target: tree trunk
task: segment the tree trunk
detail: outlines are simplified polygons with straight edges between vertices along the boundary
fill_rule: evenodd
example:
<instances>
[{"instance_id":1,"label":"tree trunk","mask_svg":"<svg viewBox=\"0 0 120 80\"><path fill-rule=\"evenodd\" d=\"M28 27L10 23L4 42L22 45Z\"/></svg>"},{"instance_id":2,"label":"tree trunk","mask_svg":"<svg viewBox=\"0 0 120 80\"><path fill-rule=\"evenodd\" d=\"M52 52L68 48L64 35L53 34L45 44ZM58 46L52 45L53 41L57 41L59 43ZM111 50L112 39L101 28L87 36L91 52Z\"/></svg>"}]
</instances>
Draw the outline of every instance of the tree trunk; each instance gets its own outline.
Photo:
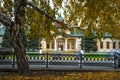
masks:
<instances>
[{"instance_id":1,"label":"tree trunk","mask_svg":"<svg viewBox=\"0 0 120 80\"><path fill-rule=\"evenodd\" d=\"M17 65L19 73L27 73L29 71L29 67L27 58L26 54L26 50L23 44L22 40L21 33L18 33L17 35L16 31L13 31L12 35L13 41L13 45L16 56L17 60ZM19 26L15 26L17 28L21 28Z\"/></svg>"},{"instance_id":2,"label":"tree trunk","mask_svg":"<svg viewBox=\"0 0 120 80\"><path fill-rule=\"evenodd\" d=\"M17 60L17 65L19 73L28 73L29 69L28 61L27 58L26 54L26 50L23 44L22 39L21 33L22 23L23 19L25 15L24 16L25 12L26 0L15 0L16 5L15 10L15 24L12 28L12 32L11 30L12 34L13 44L14 50L16 54Z\"/></svg>"}]
</instances>

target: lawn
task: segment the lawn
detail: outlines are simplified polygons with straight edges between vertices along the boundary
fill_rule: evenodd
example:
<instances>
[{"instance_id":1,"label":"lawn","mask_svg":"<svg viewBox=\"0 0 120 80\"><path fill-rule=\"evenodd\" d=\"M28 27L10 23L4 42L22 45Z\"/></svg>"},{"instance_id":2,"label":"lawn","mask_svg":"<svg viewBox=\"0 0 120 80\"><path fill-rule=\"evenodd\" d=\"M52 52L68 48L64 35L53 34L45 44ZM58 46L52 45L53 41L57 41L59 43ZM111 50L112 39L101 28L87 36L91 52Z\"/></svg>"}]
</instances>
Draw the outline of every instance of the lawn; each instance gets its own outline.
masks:
<instances>
[{"instance_id":1,"label":"lawn","mask_svg":"<svg viewBox=\"0 0 120 80\"><path fill-rule=\"evenodd\" d=\"M105 54L93 53L85 53L84 56L86 58L108 58L108 54L103 53ZM28 53L28 56L31 57L37 57L41 55L38 53ZM64 55L64 54L63 53L63 55Z\"/></svg>"},{"instance_id":2,"label":"lawn","mask_svg":"<svg viewBox=\"0 0 120 80\"><path fill-rule=\"evenodd\" d=\"M34 71L32 72L27 75L21 75L16 73L6 72L0 72L0 80L120 80L120 72L113 72L101 71L103 72L99 71L76 71L78 72L71 71L73 72L69 71Z\"/></svg>"},{"instance_id":3,"label":"lawn","mask_svg":"<svg viewBox=\"0 0 120 80\"><path fill-rule=\"evenodd\" d=\"M108 58L108 54L103 53L105 54L93 53L85 53L84 56L86 58ZM28 53L26 54L30 57L38 57L43 55L38 54L40 53L34 52L32 53ZM13 55L9 55L11 54L7 55L6 57L13 58ZM44 56L46 56L45 54ZM63 55L64 55L64 54L63 53Z\"/></svg>"},{"instance_id":4,"label":"lawn","mask_svg":"<svg viewBox=\"0 0 120 80\"><path fill-rule=\"evenodd\" d=\"M83 55L87 58L107 58L108 56L108 54L104 54L94 53L87 53Z\"/></svg>"}]
</instances>

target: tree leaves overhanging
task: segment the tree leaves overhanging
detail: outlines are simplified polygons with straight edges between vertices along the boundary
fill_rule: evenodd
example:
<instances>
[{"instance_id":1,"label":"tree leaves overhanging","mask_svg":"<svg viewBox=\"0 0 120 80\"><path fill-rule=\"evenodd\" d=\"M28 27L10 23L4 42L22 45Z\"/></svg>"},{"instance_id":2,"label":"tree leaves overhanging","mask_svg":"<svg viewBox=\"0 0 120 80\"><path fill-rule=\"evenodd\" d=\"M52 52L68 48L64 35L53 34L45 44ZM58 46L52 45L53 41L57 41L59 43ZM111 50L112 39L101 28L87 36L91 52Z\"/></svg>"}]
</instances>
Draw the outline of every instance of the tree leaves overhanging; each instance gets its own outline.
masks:
<instances>
[{"instance_id":1,"label":"tree leaves overhanging","mask_svg":"<svg viewBox=\"0 0 120 80\"><path fill-rule=\"evenodd\" d=\"M35 37L48 38L49 36L53 36L53 34L51 31L55 32L56 34L60 34L59 33L58 29L54 26L56 18L57 18L56 16L62 13L63 18L64 18L63 22L68 26L73 27L77 27L81 29L85 29L84 32L84 34L88 37L92 29L93 31L94 29L94 35L95 33L97 37L100 38L104 37L104 34L107 32L111 34L112 34L113 38L120 38L120 32L119 34L120 26L120 0L39 0L31 0L33 1L29 3L31 3L38 7L39 9L48 14L53 18L51 20L49 16L45 16L44 13L42 13L34 8L29 4L28 4L26 8L26 12L23 23L24 23L24 27L29 30L28 32L31 37ZM14 9L15 5L14 0L1 0L0 13L1 14L5 14L6 18L7 17L12 21L14 21ZM66 25L65 27L61 27L64 29L66 29ZM61 12L58 11L62 10L61 11ZM53 19L55 20L52 20Z\"/></svg>"}]
</instances>

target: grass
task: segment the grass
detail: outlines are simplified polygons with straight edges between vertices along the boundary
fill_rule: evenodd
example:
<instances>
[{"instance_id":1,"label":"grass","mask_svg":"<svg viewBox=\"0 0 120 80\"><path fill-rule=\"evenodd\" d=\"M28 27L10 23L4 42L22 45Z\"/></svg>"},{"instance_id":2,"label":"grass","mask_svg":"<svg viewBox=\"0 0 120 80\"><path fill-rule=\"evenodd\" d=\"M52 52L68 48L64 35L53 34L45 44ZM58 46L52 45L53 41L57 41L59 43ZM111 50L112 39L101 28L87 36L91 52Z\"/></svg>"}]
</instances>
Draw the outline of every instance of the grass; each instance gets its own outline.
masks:
<instances>
[{"instance_id":1,"label":"grass","mask_svg":"<svg viewBox=\"0 0 120 80\"><path fill-rule=\"evenodd\" d=\"M92 71L94 72L90 71L86 71L88 72L82 71L75 72L73 71L74 72L64 71L35 71L33 72L32 72L26 75L21 75L16 73L4 72L0 72L0 80L120 80L120 72L111 72L101 71L103 72L99 71L101 72L97 71L96 72Z\"/></svg>"},{"instance_id":2,"label":"grass","mask_svg":"<svg viewBox=\"0 0 120 80\"><path fill-rule=\"evenodd\" d=\"M84 56L87 58L107 58L109 56L106 54L85 54Z\"/></svg>"},{"instance_id":3,"label":"grass","mask_svg":"<svg viewBox=\"0 0 120 80\"><path fill-rule=\"evenodd\" d=\"M87 53L83 55L85 56L83 57L88 58L108 58L108 55L106 54L102 54L96 53L98 54L94 53L88 53L90 54ZM39 54L29 53L28 56L31 57L35 57L39 56Z\"/></svg>"},{"instance_id":4,"label":"grass","mask_svg":"<svg viewBox=\"0 0 120 80\"><path fill-rule=\"evenodd\" d=\"M85 53L84 56L86 58L108 58L108 55L106 54L93 53ZM27 53L29 57L36 57L40 56L40 54L35 52L32 53L31 51L31 53ZM7 55L6 57L13 58L13 55L9 55L11 54Z\"/></svg>"}]
</instances>

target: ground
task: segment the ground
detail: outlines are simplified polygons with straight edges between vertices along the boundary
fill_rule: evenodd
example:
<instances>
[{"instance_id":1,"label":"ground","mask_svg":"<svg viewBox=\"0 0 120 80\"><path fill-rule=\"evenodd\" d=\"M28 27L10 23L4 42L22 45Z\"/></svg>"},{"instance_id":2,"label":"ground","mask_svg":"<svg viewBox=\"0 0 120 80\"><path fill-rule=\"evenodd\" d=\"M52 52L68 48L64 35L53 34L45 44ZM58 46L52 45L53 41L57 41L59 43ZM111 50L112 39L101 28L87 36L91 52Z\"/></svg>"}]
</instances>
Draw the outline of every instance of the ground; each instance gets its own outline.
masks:
<instances>
[{"instance_id":1,"label":"ground","mask_svg":"<svg viewBox=\"0 0 120 80\"><path fill-rule=\"evenodd\" d=\"M28 74L26 75L20 74L15 73L17 72L0 72L0 80L120 80L120 72L102 71L50 71L42 70L40 71L32 71Z\"/></svg>"}]
</instances>

